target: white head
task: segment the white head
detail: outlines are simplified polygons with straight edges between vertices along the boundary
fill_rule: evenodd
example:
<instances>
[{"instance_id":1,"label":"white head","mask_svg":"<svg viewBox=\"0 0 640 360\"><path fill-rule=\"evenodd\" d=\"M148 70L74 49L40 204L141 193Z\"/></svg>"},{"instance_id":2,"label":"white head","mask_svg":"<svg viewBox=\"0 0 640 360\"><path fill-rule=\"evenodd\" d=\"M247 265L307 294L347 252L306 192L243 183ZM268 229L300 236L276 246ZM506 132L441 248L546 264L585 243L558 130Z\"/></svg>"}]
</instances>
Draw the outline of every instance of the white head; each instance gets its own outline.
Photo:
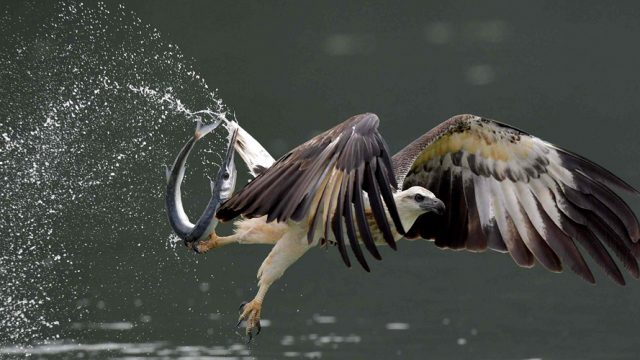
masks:
<instances>
[{"instance_id":1,"label":"white head","mask_svg":"<svg viewBox=\"0 0 640 360\"><path fill-rule=\"evenodd\" d=\"M445 213L445 204L440 200L430 191L425 188L418 186L414 186L394 194L394 199L405 231L409 230L417 218L421 215L428 212L433 212L439 214Z\"/></svg>"}]
</instances>

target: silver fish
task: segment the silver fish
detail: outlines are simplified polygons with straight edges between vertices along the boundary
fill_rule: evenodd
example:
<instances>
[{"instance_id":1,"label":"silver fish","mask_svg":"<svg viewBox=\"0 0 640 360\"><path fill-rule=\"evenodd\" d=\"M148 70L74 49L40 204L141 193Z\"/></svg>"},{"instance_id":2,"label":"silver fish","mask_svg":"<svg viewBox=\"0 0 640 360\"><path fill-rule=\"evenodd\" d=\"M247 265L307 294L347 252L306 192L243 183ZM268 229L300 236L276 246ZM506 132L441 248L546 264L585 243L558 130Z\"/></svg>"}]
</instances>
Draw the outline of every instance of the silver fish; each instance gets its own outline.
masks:
<instances>
[{"instance_id":1,"label":"silver fish","mask_svg":"<svg viewBox=\"0 0 640 360\"><path fill-rule=\"evenodd\" d=\"M218 223L215 214L221 204L231 196L235 187L237 173L234 160L234 149L238 128L236 124L229 121L226 126L230 133L229 143L225 157L215 179L211 181L211 188L212 194L208 204L195 225L191 223L183 208L181 194L181 185L184 175L186 161L191 150L197 141L216 128L222 121L218 120L212 124L204 125L198 121L195 133L181 149L172 167L166 169L167 182L166 195L166 206L170 224L175 233L183 240L186 245L205 238L214 231Z\"/></svg>"}]
</instances>

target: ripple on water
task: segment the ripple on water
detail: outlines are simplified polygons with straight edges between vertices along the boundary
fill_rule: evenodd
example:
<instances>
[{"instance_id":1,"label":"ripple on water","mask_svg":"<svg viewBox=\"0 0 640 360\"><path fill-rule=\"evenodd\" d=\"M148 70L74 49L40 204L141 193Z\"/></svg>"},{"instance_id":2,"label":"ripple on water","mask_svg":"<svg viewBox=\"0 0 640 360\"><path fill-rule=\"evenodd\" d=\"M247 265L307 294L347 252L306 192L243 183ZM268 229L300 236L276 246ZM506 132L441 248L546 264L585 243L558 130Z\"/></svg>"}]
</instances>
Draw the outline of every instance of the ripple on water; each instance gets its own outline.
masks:
<instances>
[{"instance_id":1,"label":"ripple on water","mask_svg":"<svg viewBox=\"0 0 640 360\"><path fill-rule=\"evenodd\" d=\"M411 327L410 326L408 323L398 322L394 322L390 323L388 323L384 326L388 330L407 330Z\"/></svg>"},{"instance_id":2,"label":"ripple on water","mask_svg":"<svg viewBox=\"0 0 640 360\"><path fill-rule=\"evenodd\" d=\"M313 317L313 321L318 324L331 324L335 323L337 319L336 318L335 316L327 315L314 314Z\"/></svg>"},{"instance_id":3,"label":"ripple on water","mask_svg":"<svg viewBox=\"0 0 640 360\"><path fill-rule=\"evenodd\" d=\"M190 359L250 359L250 351L245 344L233 344L229 346L193 346L183 345L173 346L165 342L133 343L116 343L112 342L93 344L85 344L66 342L59 342L32 346L28 348L15 346L0 348L0 355L11 355L15 356L36 355L48 357L55 356L62 358L74 357L78 358L100 356L107 353L110 359L148 359L158 358L171 359L175 358L183 360Z\"/></svg>"},{"instance_id":4,"label":"ripple on water","mask_svg":"<svg viewBox=\"0 0 640 360\"><path fill-rule=\"evenodd\" d=\"M130 330L134 328L134 324L130 322L123 322L101 323L78 323L76 322L71 325L72 328L76 330L87 329L106 330L125 331Z\"/></svg>"},{"instance_id":5,"label":"ripple on water","mask_svg":"<svg viewBox=\"0 0 640 360\"><path fill-rule=\"evenodd\" d=\"M280 343L281 345L289 347L293 346L304 347L312 346L317 347L324 347L329 346L336 349L341 344L359 344L362 340L360 336L355 334L344 335L340 335L333 333L323 335L314 333L295 336L293 335L285 335L281 338Z\"/></svg>"}]
</instances>

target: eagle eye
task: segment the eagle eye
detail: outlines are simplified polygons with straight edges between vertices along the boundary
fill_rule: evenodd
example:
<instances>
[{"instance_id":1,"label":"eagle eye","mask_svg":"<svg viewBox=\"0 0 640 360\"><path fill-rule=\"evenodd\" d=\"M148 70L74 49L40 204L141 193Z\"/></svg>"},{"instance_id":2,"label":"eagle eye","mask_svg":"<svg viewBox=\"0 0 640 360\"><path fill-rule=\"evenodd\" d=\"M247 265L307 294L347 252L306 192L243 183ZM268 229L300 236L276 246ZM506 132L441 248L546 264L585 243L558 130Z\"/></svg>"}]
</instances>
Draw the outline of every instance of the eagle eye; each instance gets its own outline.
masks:
<instances>
[{"instance_id":1,"label":"eagle eye","mask_svg":"<svg viewBox=\"0 0 640 360\"><path fill-rule=\"evenodd\" d=\"M414 200L417 202L422 202L425 198L424 196L420 194L417 194L414 196Z\"/></svg>"}]
</instances>

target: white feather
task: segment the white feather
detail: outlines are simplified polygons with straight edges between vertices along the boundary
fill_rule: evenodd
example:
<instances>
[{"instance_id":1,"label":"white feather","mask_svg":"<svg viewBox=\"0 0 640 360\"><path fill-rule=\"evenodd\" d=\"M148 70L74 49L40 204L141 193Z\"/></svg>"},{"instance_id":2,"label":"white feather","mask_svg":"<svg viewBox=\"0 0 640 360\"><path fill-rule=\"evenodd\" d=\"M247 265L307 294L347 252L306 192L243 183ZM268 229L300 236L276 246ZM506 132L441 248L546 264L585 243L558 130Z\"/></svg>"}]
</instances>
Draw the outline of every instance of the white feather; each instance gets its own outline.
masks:
<instances>
[{"instance_id":1,"label":"white feather","mask_svg":"<svg viewBox=\"0 0 640 360\"><path fill-rule=\"evenodd\" d=\"M516 195L517 189L510 180L506 180L498 184L500 185L504 199L504 204L508 213L512 219L515 226L522 239L530 250L534 247L533 243L534 239L530 238L530 233L531 229L528 229L526 225L525 214L523 214L518 197Z\"/></svg>"},{"instance_id":2,"label":"white feather","mask_svg":"<svg viewBox=\"0 0 640 360\"><path fill-rule=\"evenodd\" d=\"M529 183L529 185L522 183L516 183L515 185L517 189L517 194L519 202L522 206L526 213L530 221L536 230L541 236L543 238L547 239L547 230L541 215L539 212L535 203L535 199L531 191L530 185L539 181L532 179Z\"/></svg>"},{"instance_id":3,"label":"white feather","mask_svg":"<svg viewBox=\"0 0 640 360\"><path fill-rule=\"evenodd\" d=\"M490 195L491 191L488 184L488 178L475 176L473 177L475 198L478 209L479 218L482 226L490 226L492 222L495 217L493 210L493 201Z\"/></svg>"},{"instance_id":4,"label":"white feather","mask_svg":"<svg viewBox=\"0 0 640 360\"><path fill-rule=\"evenodd\" d=\"M266 169L271 167L275 161L275 160L261 144L256 140L252 136L236 123L228 123L238 127L237 139L235 148L242 158L246 165L247 165L252 176L257 176L258 174L254 172L254 169L261 168Z\"/></svg>"}]
</instances>

